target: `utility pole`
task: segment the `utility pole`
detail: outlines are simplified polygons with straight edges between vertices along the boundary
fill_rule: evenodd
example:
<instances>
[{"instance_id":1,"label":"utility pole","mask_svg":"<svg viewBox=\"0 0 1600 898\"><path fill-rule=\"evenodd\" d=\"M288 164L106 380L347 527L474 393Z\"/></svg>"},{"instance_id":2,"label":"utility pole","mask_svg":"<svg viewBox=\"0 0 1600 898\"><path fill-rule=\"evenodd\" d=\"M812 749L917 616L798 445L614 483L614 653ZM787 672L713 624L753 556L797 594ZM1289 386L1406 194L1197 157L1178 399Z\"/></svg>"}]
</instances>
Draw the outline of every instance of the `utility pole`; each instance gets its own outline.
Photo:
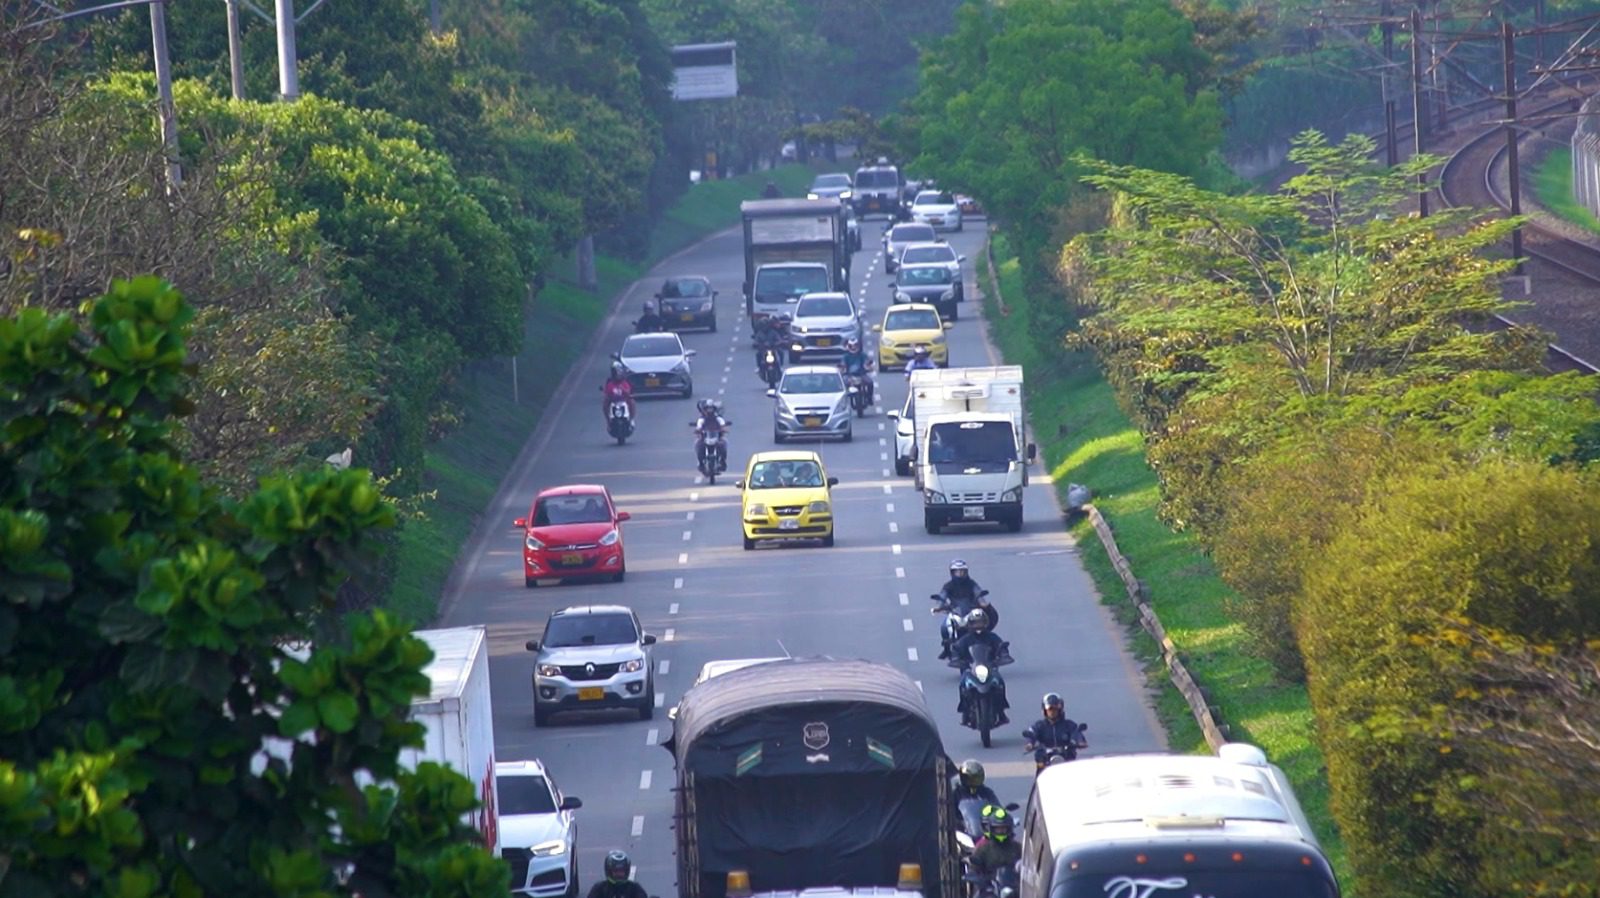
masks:
<instances>
[{"instance_id":1,"label":"utility pole","mask_svg":"<svg viewBox=\"0 0 1600 898\"><path fill-rule=\"evenodd\" d=\"M1510 212L1513 217L1520 216L1520 192L1519 159L1517 141L1516 75L1514 49L1514 34L1510 21L1502 21L1501 29L1504 61L1504 77L1506 96L1506 132L1510 203ZM1523 275L1522 229L1519 224L1512 230L1512 253L1516 263L1516 274Z\"/></svg>"},{"instance_id":2,"label":"utility pole","mask_svg":"<svg viewBox=\"0 0 1600 898\"><path fill-rule=\"evenodd\" d=\"M1423 154L1425 143L1425 129L1427 121L1424 110L1421 53L1421 40L1422 16L1419 8L1414 7L1410 16L1411 34L1411 53L1414 132L1414 153L1419 157ZM1426 180L1426 173L1420 171L1417 176L1419 216L1428 217L1429 209Z\"/></svg>"},{"instance_id":3,"label":"utility pole","mask_svg":"<svg viewBox=\"0 0 1600 898\"><path fill-rule=\"evenodd\" d=\"M182 183L182 173L180 163L176 113L172 90L171 70L165 22L165 0L156 0L149 5L152 34L152 47L158 92L158 115L166 164L167 188L170 193Z\"/></svg>"},{"instance_id":4,"label":"utility pole","mask_svg":"<svg viewBox=\"0 0 1600 898\"><path fill-rule=\"evenodd\" d=\"M1384 114L1386 134L1386 158L1388 166L1392 167L1398 164L1396 125L1396 106L1391 76L1394 61L1393 46L1394 41L1393 0L1383 0L1380 15L1384 57L1386 61L1381 81L1381 88L1384 101Z\"/></svg>"},{"instance_id":5,"label":"utility pole","mask_svg":"<svg viewBox=\"0 0 1600 898\"><path fill-rule=\"evenodd\" d=\"M1542 69L1545 61L1545 36L1543 28L1546 21L1546 7L1545 0L1534 0L1534 16L1536 40L1535 47L1535 58L1534 63L1535 69Z\"/></svg>"},{"instance_id":6,"label":"utility pole","mask_svg":"<svg viewBox=\"0 0 1600 898\"><path fill-rule=\"evenodd\" d=\"M228 46L230 59L231 91L233 100L243 100L245 96L241 47L239 8L239 0L226 0Z\"/></svg>"},{"instance_id":7,"label":"utility pole","mask_svg":"<svg viewBox=\"0 0 1600 898\"><path fill-rule=\"evenodd\" d=\"M440 5L440 0L429 0L430 24L432 34L437 37L442 34L442 15Z\"/></svg>"},{"instance_id":8,"label":"utility pole","mask_svg":"<svg viewBox=\"0 0 1600 898\"><path fill-rule=\"evenodd\" d=\"M275 0L278 58L280 79L280 99L284 101L294 101L299 95L295 33L296 22L292 0Z\"/></svg>"}]
</instances>

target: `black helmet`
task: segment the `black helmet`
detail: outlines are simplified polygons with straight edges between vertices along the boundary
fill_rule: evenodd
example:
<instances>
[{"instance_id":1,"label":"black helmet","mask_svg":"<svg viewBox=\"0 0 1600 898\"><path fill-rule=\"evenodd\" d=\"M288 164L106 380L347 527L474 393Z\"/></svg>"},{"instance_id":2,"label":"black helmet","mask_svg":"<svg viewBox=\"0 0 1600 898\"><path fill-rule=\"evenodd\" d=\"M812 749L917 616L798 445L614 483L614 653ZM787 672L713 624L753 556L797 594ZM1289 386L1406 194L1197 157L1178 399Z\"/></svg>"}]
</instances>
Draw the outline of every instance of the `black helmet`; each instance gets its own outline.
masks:
<instances>
[{"instance_id":1,"label":"black helmet","mask_svg":"<svg viewBox=\"0 0 1600 898\"><path fill-rule=\"evenodd\" d=\"M1014 820L1004 807L992 805L985 809L982 819L983 827L986 835L996 841L1001 842L1009 840L1013 834L1014 826Z\"/></svg>"},{"instance_id":2,"label":"black helmet","mask_svg":"<svg viewBox=\"0 0 1600 898\"><path fill-rule=\"evenodd\" d=\"M949 568L950 576L954 579L970 577L969 566L963 559L955 559L950 564Z\"/></svg>"},{"instance_id":3,"label":"black helmet","mask_svg":"<svg viewBox=\"0 0 1600 898\"><path fill-rule=\"evenodd\" d=\"M1053 709L1064 714L1064 701L1061 695L1051 691L1043 696L1041 704L1046 718L1050 718L1050 711Z\"/></svg>"},{"instance_id":4,"label":"black helmet","mask_svg":"<svg viewBox=\"0 0 1600 898\"><path fill-rule=\"evenodd\" d=\"M603 866L606 879L613 882L622 882L628 880L631 869L631 863L626 853L615 848L607 854Z\"/></svg>"},{"instance_id":5,"label":"black helmet","mask_svg":"<svg viewBox=\"0 0 1600 898\"><path fill-rule=\"evenodd\" d=\"M985 773L982 764L975 759L969 759L962 762L958 769L960 780L963 786L970 790L975 790L984 785Z\"/></svg>"}]
</instances>

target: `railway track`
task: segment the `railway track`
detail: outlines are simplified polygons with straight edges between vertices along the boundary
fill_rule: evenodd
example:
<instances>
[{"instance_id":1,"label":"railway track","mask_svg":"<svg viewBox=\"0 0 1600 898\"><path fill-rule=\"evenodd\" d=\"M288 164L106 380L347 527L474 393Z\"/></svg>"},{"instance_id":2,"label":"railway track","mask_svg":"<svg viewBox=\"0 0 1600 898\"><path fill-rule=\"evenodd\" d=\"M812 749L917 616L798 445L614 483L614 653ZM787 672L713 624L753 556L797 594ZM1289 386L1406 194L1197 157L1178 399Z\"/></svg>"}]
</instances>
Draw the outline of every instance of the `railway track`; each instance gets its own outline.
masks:
<instances>
[{"instance_id":1,"label":"railway track","mask_svg":"<svg viewBox=\"0 0 1600 898\"><path fill-rule=\"evenodd\" d=\"M1473 137L1448 157L1440 172L1437 193L1447 206L1500 210L1509 214L1510 202L1498 182L1497 173L1505 169L1507 150L1502 126L1496 125ZM1523 226L1522 254L1534 264L1549 266L1593 288L1600 304L1600 249L1570 240L1558 233L1531 221ZM1554 372L1575 371L1592 374L1600 372L1597 365L1556 343L1549 343L1545 365ZM1570 108L1573 101L1569 98L1535 107L1528 115L1536 118ZM1502 328L1517 328L1522 325L1502 316L1494 316Z\"/></svg>"}]
</instances>

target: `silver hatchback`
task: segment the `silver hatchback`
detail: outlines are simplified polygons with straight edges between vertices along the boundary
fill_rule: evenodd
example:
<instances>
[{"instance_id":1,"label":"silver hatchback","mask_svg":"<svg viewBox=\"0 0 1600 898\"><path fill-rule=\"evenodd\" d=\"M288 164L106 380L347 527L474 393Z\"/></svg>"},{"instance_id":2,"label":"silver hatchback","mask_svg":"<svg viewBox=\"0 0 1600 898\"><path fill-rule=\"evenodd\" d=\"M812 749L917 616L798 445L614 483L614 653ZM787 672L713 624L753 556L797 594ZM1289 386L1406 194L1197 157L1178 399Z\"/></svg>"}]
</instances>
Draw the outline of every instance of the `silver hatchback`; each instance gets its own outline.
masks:
<instances>
[{"instance_id":1,"label":"silver hatchback","mask_svg":"<svg viewBox=\"0 0 1600 898\"><path fill-rule=\"evenodd\" d=\"M655 637L644 633L635 613L625 606L615 605L574 606L551 613L541 640L529 640L525 648L535 654L533 678L535 726L545 726L554 712L626 708L635 710L641 719L652 719L655 706L655 694L647 647L655 643Z\"/></svg>"},{"instance_id":2,"label":"silver hatchback","mask_svg":"<svg viewBox=\"0 0 1600 898\"><path fill-rule=\"evenodd\" d=\"M767 391L774 400L774 441L781 444L791 438L836 436L847 442L853 440L852 411L844 378L836 367L819 365L796 365L785 370L777 388Z\"/></svg>"},{"instance_id":3,"label":"silver hatchback","mask_svg":"<svg viewBox=\"0 0 1600 898\"><path fill-rule=\"evenodd\" d=\"M801 297L794 308L789 330L793 341L790 350L790 364L802 363L802 359L825 355L835 356L843 354L847 340L863 338L863 327L858 310L850 296L844 293L810 293Z\"/></svg>"}]
</instances>

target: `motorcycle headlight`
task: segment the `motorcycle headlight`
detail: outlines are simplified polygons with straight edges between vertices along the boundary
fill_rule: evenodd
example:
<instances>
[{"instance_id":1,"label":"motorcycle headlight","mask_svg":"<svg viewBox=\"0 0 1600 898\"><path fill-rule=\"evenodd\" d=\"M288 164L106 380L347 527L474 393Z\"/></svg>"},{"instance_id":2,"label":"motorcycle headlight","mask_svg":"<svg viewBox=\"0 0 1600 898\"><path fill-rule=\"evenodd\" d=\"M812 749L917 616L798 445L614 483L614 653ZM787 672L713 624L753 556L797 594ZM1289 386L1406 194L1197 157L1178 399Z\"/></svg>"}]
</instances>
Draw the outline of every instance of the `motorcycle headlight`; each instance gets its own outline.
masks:
<instances>
[{"instance_id":1,"label":"motorcycle headlight","mask_svg":"<svg viewBox=\"0 0 1600 898\"><path fill-rule=\"evenodd\" d=\"M616 544L619 538L619 530L613 529L608 532L599 540L599 544L603 546L610 546Z\"/></svg>"},{"instance_id":2,"label":"motorcycle headlight","mask_svg":"<svg viewBox=\"0 0 1600 898\"><path fill-rule=\"evenodd\" d=\"M561 671L559 665L547 664L540 664L537 669L538 675L546 677L557 677L561 675Z\"/></svg>"},{"instance_id":3,"label":"motorcycle headlight","mask_svg":"<svg viewBox=\"0 0 1600 898\"><path fill-rule=\"evenodd\" d=\"M620 667L620 672L629 673L637 672L642 669L642 661L638 659L632 659L622 663Z\"/></svg>"},{"instance_id":4,"label":"motorcycle headlight","mask_svg":"<svg viewBox=\"0 0 1600 898\"><path fill-rule=\"evenodd\" d=\"M525 547L530 550L540 550L546 547L543 543L531 534L527 534L525 538Z\"/></svg>"},{"instance_id":5,"label":"motorcycle headlight","mask_svg":"<svg viewBox=\"0 0 1600 898\"><path fill-rule=\"evenodd\" d=\"M926 502L930 504L946 504L946 498L943 493L933 490L927 490L925 493Z\"/></svg>"},{"instance_id":6,"label":"motorcycle headlight","mask_svg":"<svg viewBox=\"0 0 1600 898\"><path fill-rule=\"evenodd\" d=\"M1022 487L1017 487L1005 491L999 499L1003 502L1020 502L1022 499Z\"/></svg>"},{"instance_id":7,"label":"motorcycle headlight","mask_svg":"<svg viewBox=\"0 0 1600 898\"><path fill-rule=\"evenodd\" d=\"M745 515L748 517L766 517L768 513L767 507L762 503L752 503L746 508Z\"/></svg>"},{"instance_id":8,"label":"motorcycle headlight","mask_svg":"<svg viewBox=\"0 0 1600 898\"><path fill-rule=\"evenodd\" d=\"M531 852L535 857L556 856L564 854L566 850L566 846L564 842L560 840L554 840L541 843L532 847Z\"/></svg>"},{"instance_id":9,"label":"motorcycle headlight","mask_svg":"<svg viewBox=\"0 0 1600 898\"><path fill-rule=\"evenodd\" d=\"M974 666L973 671L975 677L980 683L987 682L990 672L988 667L980 664Z\"/></svg>"},{"instance_id":10,"label":"motorcycle headlight","mask_svg":"<svg viewBox=\"0 0 1600 898\"><path fill-rule=\"evenodd\" d=\"M827 501L820 500L809 503L809 511L812 513L827 513L829 510L829 504Z\"/></svg>"}]
</instances>

